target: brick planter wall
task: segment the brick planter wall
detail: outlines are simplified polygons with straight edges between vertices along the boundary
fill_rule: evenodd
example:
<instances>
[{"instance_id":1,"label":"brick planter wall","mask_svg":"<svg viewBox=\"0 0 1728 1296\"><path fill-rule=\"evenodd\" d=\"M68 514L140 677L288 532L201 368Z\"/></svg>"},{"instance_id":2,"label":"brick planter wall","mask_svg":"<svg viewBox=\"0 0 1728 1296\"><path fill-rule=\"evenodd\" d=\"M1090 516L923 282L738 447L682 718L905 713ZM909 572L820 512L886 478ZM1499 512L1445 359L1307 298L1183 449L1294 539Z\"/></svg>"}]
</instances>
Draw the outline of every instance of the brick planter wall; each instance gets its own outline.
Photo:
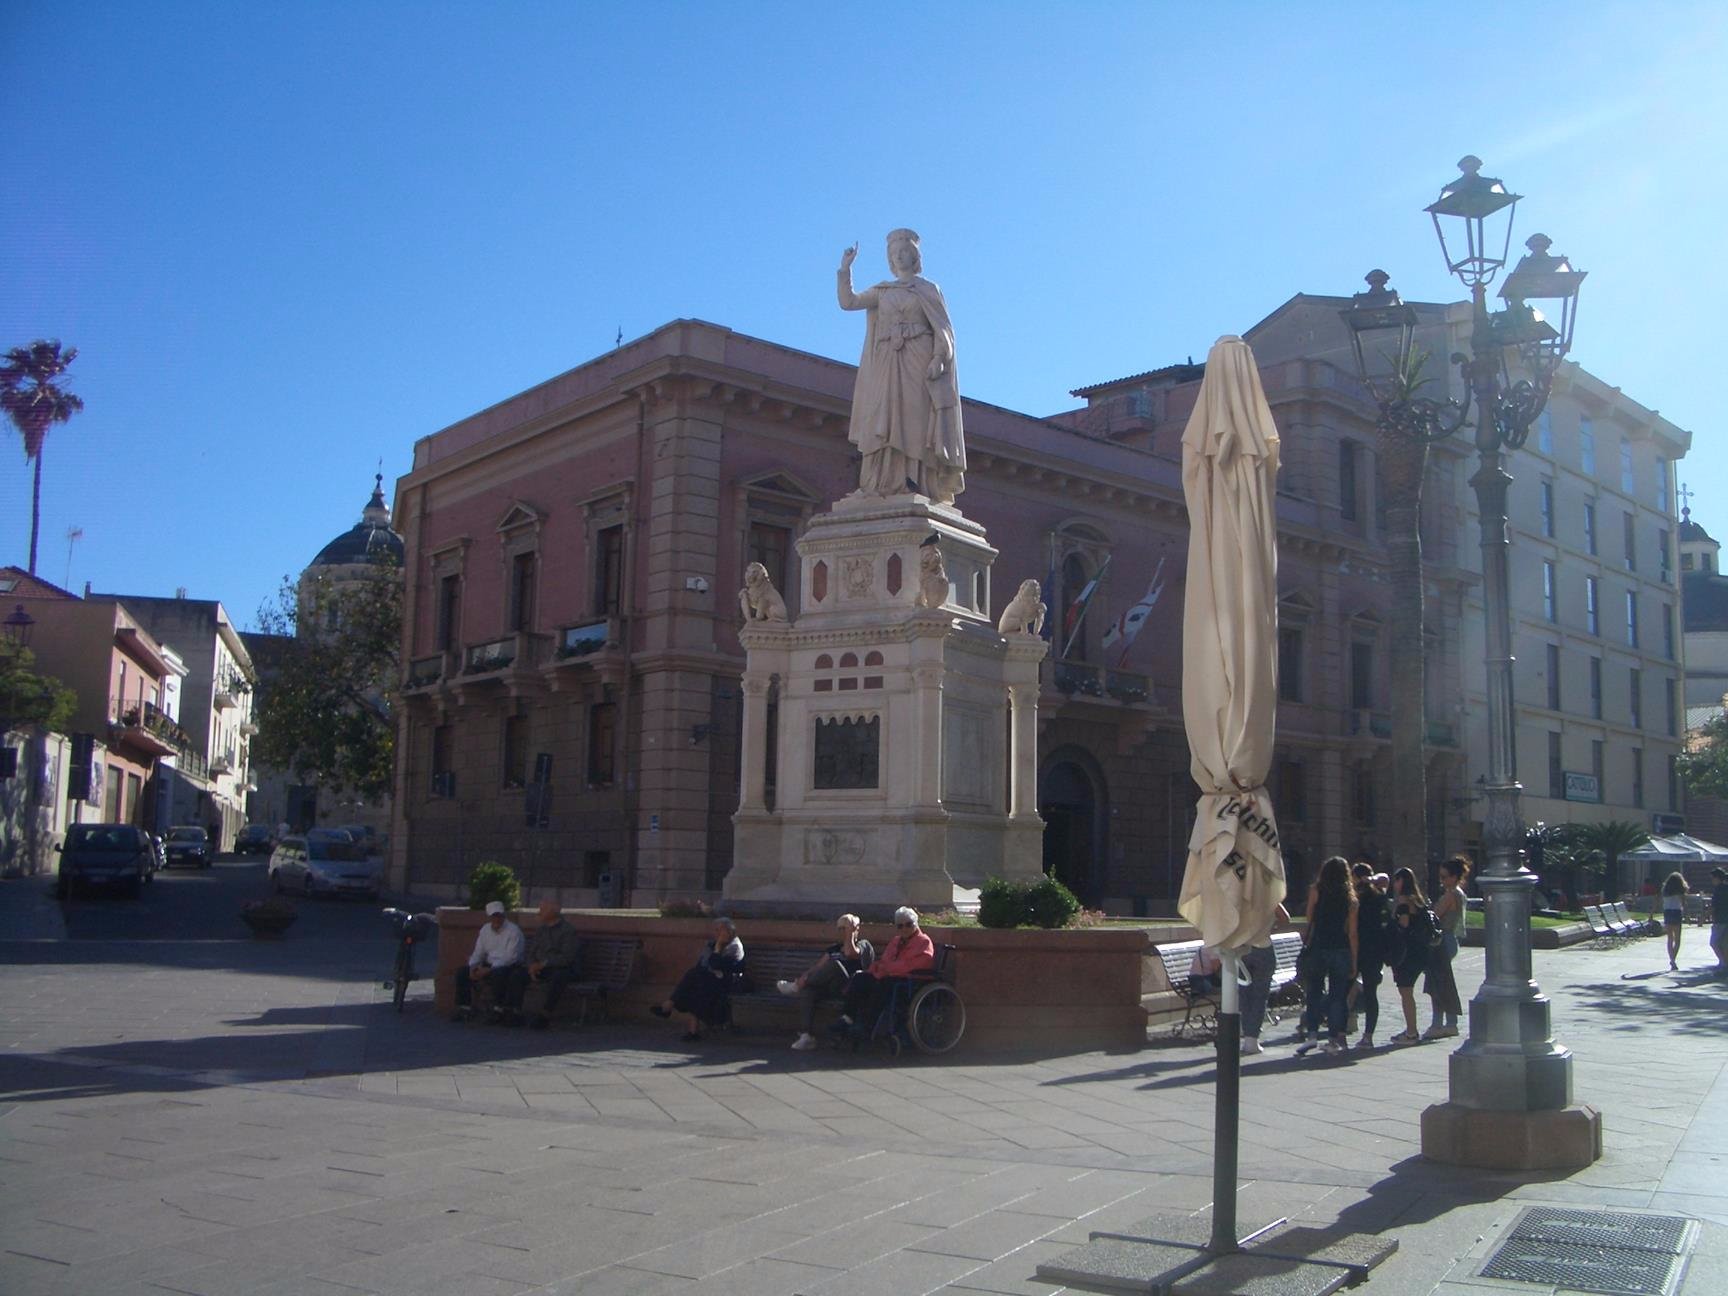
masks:
<instances>
[{"instance_id":1,"label":"brick planter wall","mask_svg":"<svg viewBox=\"0 0 1728 1296\"><path fill-rule=\"evenodd\" d=\"M956 946L956 986L966 1002L968 1022L959 1050L967 1053L1024 1050L1051 1053L1144 1047L1148 1017L1142 1005L1144 959L1150 949L1147 933L1140 929L1012 930L928 927L932 940ZM635 985L611 1002L614 1019L657 1021L646 1010L667 996L698 955L711 927L705 920L579 910L566 912L565 917L583 935L639 938L643 943ZM484 915L465 908L439 908L440 931L435 1000L441 1014L454 1009L454 970L467 960ZM745 920L738 927L747 953L753 941L766 945L809 945L813 956L833 940L833 925L828 922ZM880 950L892 939L892 928L866 922L863 934ZM533 911L518 911L511 917L528 933L537 925ZM763 1030L765 1042L794 1032L790 1014L773 1035Z\"/></svg>"}]
</instances>

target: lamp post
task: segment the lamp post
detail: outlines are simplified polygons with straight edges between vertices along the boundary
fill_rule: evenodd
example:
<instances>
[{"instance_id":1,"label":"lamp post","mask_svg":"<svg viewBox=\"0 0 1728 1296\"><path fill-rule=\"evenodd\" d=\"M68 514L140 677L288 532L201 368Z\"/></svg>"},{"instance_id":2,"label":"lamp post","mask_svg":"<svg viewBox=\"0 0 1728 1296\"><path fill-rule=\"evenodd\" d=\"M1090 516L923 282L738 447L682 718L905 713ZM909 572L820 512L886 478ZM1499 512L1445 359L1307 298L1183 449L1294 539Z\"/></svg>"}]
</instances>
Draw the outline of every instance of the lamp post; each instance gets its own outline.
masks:
<instances>
[{"instance_id":1,"label":"lamp post","mask_svg":"<svg viewBox=\"0 0 1728 1296\"><path fill-rule=\"evenodd\" d=\"M15 649L28 648L36 622L26 611L23 603L18 603L13 612L0 623L6 642Z\"/></svg>"},{"instance_id":2,"label":"lamp post","mask_svg":"<svg viewBox=\"0 0 1728 1296\"><path fill-rule=\"evenodd\" d=\"M1480 159L1465 157L1455 178L1429 207L1448 269L1470 290L1472 311L1469 353L1452 355L1463 380L1462 398L1418 397L1420 361L1413 350L1415 314L1387 288L1383 273L1344 311L1360 376L1378 404L1380 428L1429 442L1451 435L1466 423L1474 406L1474 438L1480 464L1471 479L1478 503L1483 580L1488 745L1483 840L1487 862L1477 881L1486 898L1484 983L1470 1004L1468 1040L1449 1058L1449 1098L1422 1113L1423 1155L1452 1164L1505 1169L1576 1168L1601 1156L1600 1115L1573 1100L1572 1055L1552 1038L1549 1001L1534 980L1529 930L1535 875L1524 867L1515 754L1512 633L1509 601L1508 454L1522 446L1547 402L1559 367L1571 345L1582 274L1550 252L1551 240L1538 233L1502 287L1503 309L1491 313L1486 292L1507 261L1517 195L1480 172ZM1530 303L1551 302L1559 309L1555 325ZM1392 347L1376 355L1376 341Z\"/></svg>"}]
</instances>

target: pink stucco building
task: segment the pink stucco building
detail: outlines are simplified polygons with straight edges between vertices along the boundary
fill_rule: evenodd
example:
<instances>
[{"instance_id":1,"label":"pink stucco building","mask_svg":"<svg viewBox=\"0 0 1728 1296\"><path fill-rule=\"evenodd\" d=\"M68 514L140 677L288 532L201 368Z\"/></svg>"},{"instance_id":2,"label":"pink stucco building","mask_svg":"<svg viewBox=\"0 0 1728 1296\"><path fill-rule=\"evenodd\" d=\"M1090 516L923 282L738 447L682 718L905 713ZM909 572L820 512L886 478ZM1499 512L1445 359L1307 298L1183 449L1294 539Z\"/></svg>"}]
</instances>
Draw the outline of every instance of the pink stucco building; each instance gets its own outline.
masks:
<instances>
[{"instance_id":1,"label":"pink stucco building","mask_svg":"<svg viewBox=\"0 0 1728 1296\"><path fill-rule=\"evenodd\" d=\"M701 322L682 319L417 442L411 473L399 480L394 518L405 540L405 669L392 856L395 883L450 889L482 858L509 862L533 889L576 903L629 896L636 902L715 891L731 866L740 718L737 591L747 562L763 561L796 619L802 599L794 543L809 518L857 484L857 458L845 436L854 367ZM1038 780L1046 865L1088 901L1124 911L1168 909L1179 885L1194 795L1179 708L1181 616L1188 527L1180 487L1180 440L1202 373L1190 363L1077 388L1084 406L1046 419L966 401L967 483L957 503L997 548L994 615L1026 576L1044 581L1058 640L1042 670ZM1332 851L1387 857L1382 840L1389 701L1385 536L1375 489L1373 412L1348 367L1336 299L1297 296L1248 333L1284 443L1280 486L1281 710L1272 788L1289 866L1298 881ZM1428 562L1430 857L1468 845L1473 835L1466 734L1481 673L1466 442L1436 452L1422 522ZM1151 587L1162 563L1163 594L1128 652L1102 649L1105 629ZM1636 454L1668 473L1685 435L1643 419ZM1103 573L1071 647L1060 632L1078 592ZM1580 374L1563 401L1600 401L1609 389ZM1425 308L1434 330L1450 328L1448 307ZM1661 547L1653 495L1648 555Z\"/></svg>"}]
</instances>

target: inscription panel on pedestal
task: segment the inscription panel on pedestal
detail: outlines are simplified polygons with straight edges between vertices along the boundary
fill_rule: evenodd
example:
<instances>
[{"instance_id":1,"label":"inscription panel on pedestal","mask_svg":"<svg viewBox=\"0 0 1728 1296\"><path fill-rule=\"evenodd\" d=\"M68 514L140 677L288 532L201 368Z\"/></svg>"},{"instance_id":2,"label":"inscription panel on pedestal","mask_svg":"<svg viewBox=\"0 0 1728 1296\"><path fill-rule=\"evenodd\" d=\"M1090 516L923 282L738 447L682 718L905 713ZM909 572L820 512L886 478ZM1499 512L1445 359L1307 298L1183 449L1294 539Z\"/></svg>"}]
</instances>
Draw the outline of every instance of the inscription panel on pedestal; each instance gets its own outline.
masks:
<instances>
[{"instance_id":1,"label":"inscription panel on pedestal","mask_svg":"<svg viewBox=\"0 0 1728 1296\"><path fill-rule=\"evenodd\" d=\"M813 780L814 789L876 789L879 785L880 716L848 716L844 717L816 717L814 721Z\"/></svg>"},{"instance_id":2,"label":"inscription panel on pedestal","mask_svg":"<svg viewBox=\"0 0 1728 1296\"><path fill-rule=\"evenodd\" d=\"M998 714L949 702L943 709L943 804L984 809L995 808L998 800L997 789L1002 780L1003 718Z\"/></svg>"},{"instance_id":3,"label":"inscription panel on pedestal","mask_svg":"<svg viewBox=\"0 0 1728 1296\"><path fill-rule=\"evenodd\" d=\"M864 834L856 830L846 829L807 829L805 835L804 863L818 866L849 866L858 864L863 858L866 844Z\"/></svg>"}]
</instances>

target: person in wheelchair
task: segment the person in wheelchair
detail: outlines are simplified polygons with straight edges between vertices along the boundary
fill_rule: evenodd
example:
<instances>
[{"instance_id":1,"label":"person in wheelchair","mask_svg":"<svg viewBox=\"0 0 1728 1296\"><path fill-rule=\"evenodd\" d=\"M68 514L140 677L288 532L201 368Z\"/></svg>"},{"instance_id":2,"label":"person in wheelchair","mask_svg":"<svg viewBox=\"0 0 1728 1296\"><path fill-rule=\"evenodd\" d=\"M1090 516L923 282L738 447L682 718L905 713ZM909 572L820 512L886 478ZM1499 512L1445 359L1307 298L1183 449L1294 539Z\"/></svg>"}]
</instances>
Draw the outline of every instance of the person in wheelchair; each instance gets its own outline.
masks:
<instances>
[{"instance_id":1,"label":"person in wheelchair","mask_svg":"<svg viewBox=\"0 0 1728 1296\"><path fill-rule=\"evenodd\" d=\"M900 907L894 914L896 936L861 973L850 978L843 999L843 1012L834 1029L838 1033L870 1034L878 1018L898 985L917 974L934 971L935 953L933 940L919 928L919 913L908 907Z\"/></svg>"}]
</instances>

